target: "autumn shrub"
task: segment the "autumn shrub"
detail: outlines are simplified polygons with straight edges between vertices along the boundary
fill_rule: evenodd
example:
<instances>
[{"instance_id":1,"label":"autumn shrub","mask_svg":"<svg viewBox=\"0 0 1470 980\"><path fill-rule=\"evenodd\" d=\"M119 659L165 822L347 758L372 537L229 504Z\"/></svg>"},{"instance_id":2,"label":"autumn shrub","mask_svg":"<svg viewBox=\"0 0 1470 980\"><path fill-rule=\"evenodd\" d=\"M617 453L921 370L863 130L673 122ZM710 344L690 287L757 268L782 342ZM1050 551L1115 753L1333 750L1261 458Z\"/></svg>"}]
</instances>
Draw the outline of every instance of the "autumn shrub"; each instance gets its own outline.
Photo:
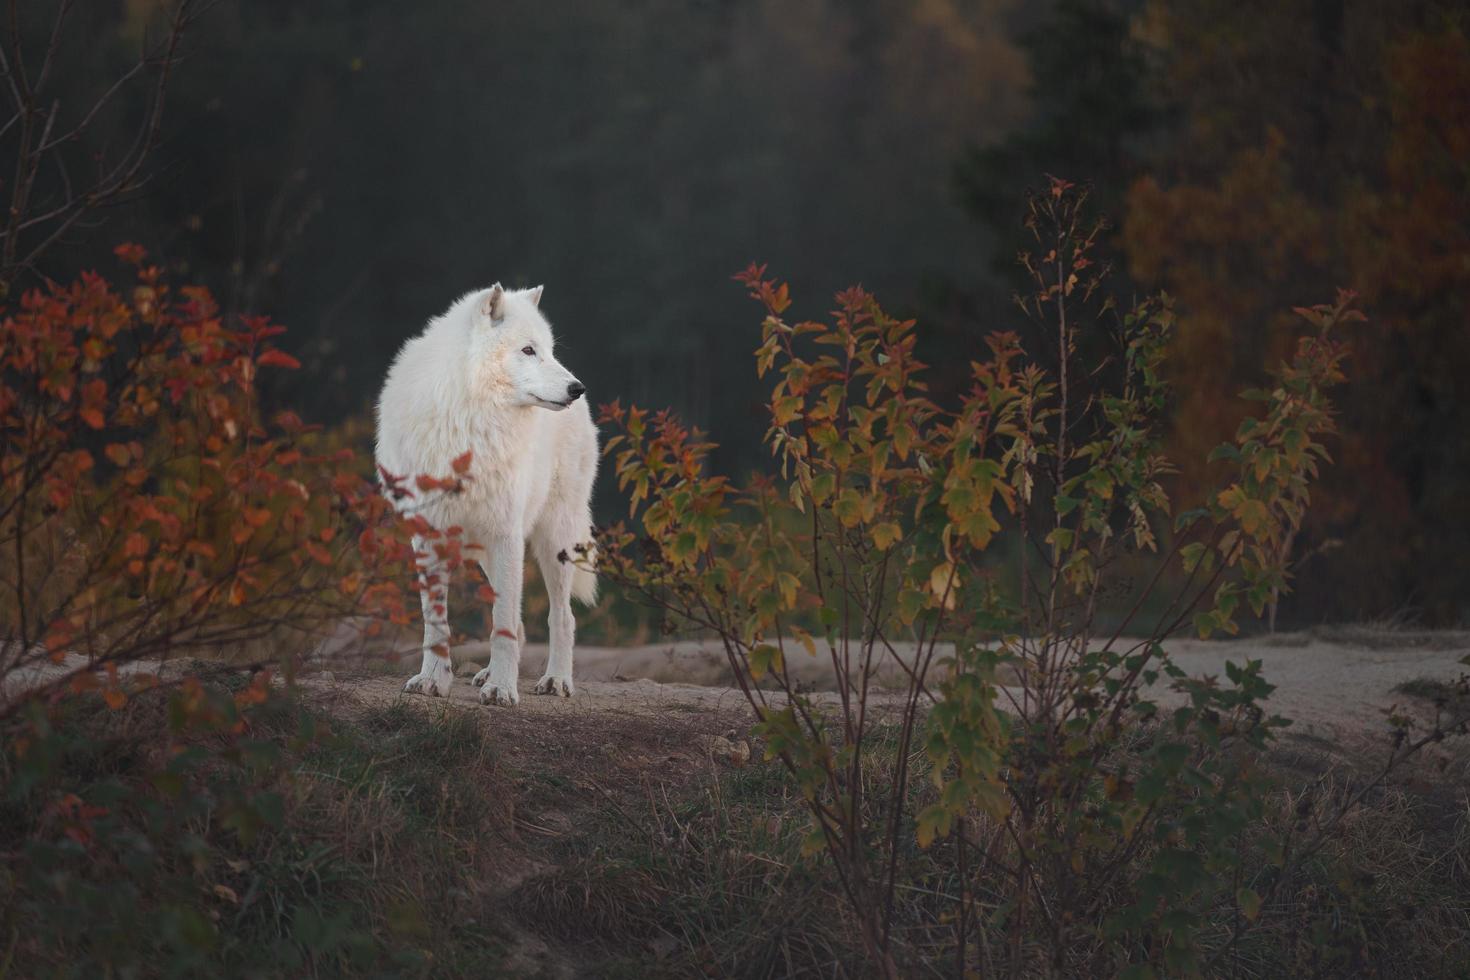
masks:
<instances>
[{"instance_id":1,"label":"autumn shrub","mask_svg":"<svg viewBox=\"0 0 1470 980\"><path fill-rule=\"evenodd\" d=\"M414 514L412 502L461 491L470 459L461 456L446 474L380 474L289 411L267 412L256 395L259 373L298 366L271 342L283 329L262 318L226 319L203 288L173 288L136 245L117 249L132 281L116 288L96 273L29 291L0 309L0 804L5 808L7 875L0 883L8 935L29 937L17 954L32 965L71 962L136 969L156 953L176 972L189 973L222 943L220 922L199 910L198 891L222 880L230 849L281 823L287 756L270 722L299 666L325 636L351 630L363 638L407 624L426 584L415 580L414 539L441 552L451 567L462 564L458 532L437 532ZM26 915L49 906L66 912L43 931ZM306 937L312 910L297 918L285 907L273 910ZM307 949L329 947L330 915L319 926ZM157 945L120 942L143 932ZM135 730L127 720L145 716L156 722Z\"/></svg>"},{"instance_id":2,"label":"autumn shrub","mask_svg":"<svg viewBox=\"0 0 1470 980\"><path fill-rule=\"evenodd\" d=\"M952 875L952 968L1008 975L1149 975L1208 972L1237 954L1238 940L1268 913L1273 888L1315 843L1264 831L1267 778L1259 761L1285 720L1271 715L1260 662L1230 663L1224 680L1189 678L1171 662L1165 644L1182 630L1232 634L1246 609L1258 616L1289 587L1288 552L1334 429L1329 390L1343 379L1340 325L1358 318L1350 293L1295 313L1305 330L1266 388L1244 392L1258 407L1214 455L1223 481L1202 509L1174 514L1161 438L1170 402L1165 366L1176 315L1165 295L1113 310L1084 190L1057 179L1028 208L1035 250L1021 257L1034 287L1017 301L1043 343L1028 352L1014 333L992 334L972 360L966 396L949 405L928 398L913 322L892 318L859 288L839 294L832 322L788 322L789 290L754 266L739 277L766 312L755 360L760 375L774 374L767 440L780 474L739 488L705 466L711 443L667 414L609 405L607 451L634 518L601 534L599 572L722 642L736 679L758 716L757 732L805 799L812 819L806 850L827 853L856 918L867 958L881 975L900 976L906 956L894 935L895 886L915 849L944 848ZM831 699L803 693L787 669L799 655L829 658L839 685ZM1391 763L1464 726L1463 717L1400 733L1388 750ZM892 764L874 768L873 731L881 722L898 726ZM878 697L870 681L888 663L909 681L899 697ZM1313 819L1315 842L1362 799L1360 795ZM1110 629L1098 622L1102 597L1122 606ZM1178 591L1156 596L1161 579L1178 571ZM1108 353L1084 363L1079 349Z\"/></svg>"},{"instance_id":3,"label":"autumn shrub","mask_svg":"<svg viewBox=\"0 0 1470 980\"><path fill-rule=\"evenodd\" d=\"M256 397L258 372L296 368L296 361L270 343L284 329L258 317L227 323L205 289L172 288L135 245L117 250L134 271L134 285L118 291L97 275L29 292L4 314L0 370L0 487L0 692L0 720L13 716L24 701L99 686L110 703L120 703L131 685L156 683L160 674L135 669L140 662L244 650L256 663L280 662L282 650L301 654L324 631L350 615L374 628L407 621L414 599L410 535L418 534L459 561L457 536L439 534L409 513L400 520L388 497L451 493L461 486L467 458L446 475L393 474L386 494L350 448L327 448L320 433L287 410L266 416Z\"/></svg>"}]
</instances>

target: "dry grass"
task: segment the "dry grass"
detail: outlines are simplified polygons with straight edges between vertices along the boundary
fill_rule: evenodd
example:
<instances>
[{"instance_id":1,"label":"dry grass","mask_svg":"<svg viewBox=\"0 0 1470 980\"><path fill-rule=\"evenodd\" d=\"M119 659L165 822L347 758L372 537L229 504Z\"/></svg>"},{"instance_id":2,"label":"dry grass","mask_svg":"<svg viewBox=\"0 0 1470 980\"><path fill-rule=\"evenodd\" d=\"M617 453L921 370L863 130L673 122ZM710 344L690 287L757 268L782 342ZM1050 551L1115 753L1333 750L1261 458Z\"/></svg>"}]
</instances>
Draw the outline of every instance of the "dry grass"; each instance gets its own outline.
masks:
<instances>
[{"instance_id":1,"label":"dry grass","mask_svg":"<svg viewBox=\"0 0 1470 980\"><path fill-rule=\"evenodd\" d=\"M207 820L194 826L206 850L169 856L127 880L142 908L162 907L171 888L200 896L221 937L207 960L211 976L481 976L499 971L519 976L678 977L866 976L867 972L846 902L823 856L802 856L809 819L783 771L771 762L733 768L709 759L701 736L746 727L745 714L562 712L554 715L488 711L420 698L376 704L337 691L263 713L250 734L285 751L284 768L268 782L284 799L281 824L246 843ZM1375 793L1287 878L1276 882L1264 858L1249 882L1269 903L1215 975L1239 977L1451 977L1470 973L1470 836L1469 781L1462 765ZM896 949L909 975L952 974L953 851L944 842L921 852L906 830L897 894ZM165 723L160 705L140 698L123 711L76 718L89 750L63 762L68 787L82 791L134 777L158 765ZM1328 811L1361 777L1326 740L1289 734L1270 759L1282 787L1270 806L1271 829L1283 830ZM67 963L151 962L153 940L144 932L103 943L73 937L11 945L10 975L50 975ZM8 808L0 847L14 859L36 822ZM24 935L44 906L10 903L0 922L6 935ZM880 784L895 760L880 725L865 776ZM1004 900L1003 882L980 888L982 903ZM1440 696L1439 688L1411 683L1411 696ZM1224 943L1229 919L1223 916L1211 943ZM308 716L321 731L307 741L301 725ZM999 945L1000 930L988 927L978 939ZM933 790L916 777L915 799ZM228 674L215 674L212 684L236 684Z\"/></svg>"},{"instance_id":2,"label":"dry grass","mask_svg":"<svg viewBox=\"0 0 1470 980\"><path fill-rule=\"evenodd\" d=\"M682 976L699 975L757 977L865 975L862 958L843 903L822 862L799 854L808 823L799 799L791 794L783 774L771 763L706 774L702 784L678 796L650 785L641 805L608 811L555 849L557 870L524 883L514 897L523 921L579 945L590 976Z\"/></svg>"},{"instance_id":3,"label":"dry grass","mask_svg":"<svg viewBox=\"0 0 1470 980\"><path fill-rule=\"evenodd\" d=\"M1327 625L1313 627L1308 633L1311 637L1330 643L1376 650L1409 649L1432 651L1445 651L1470 648L1470 631L1458 630L1423 630L1392 623L1366 623L1361 624Z\"/></svg>"},{"instance_id":4,"label":"dry grass","mask_svg":"<svg viewBox=\"0 0 1470 980\"><path fill-rule=\"evenodd\" d=\"M611 813L558 843L551 873L528 880L514 895L523 920L579 946L582 961L598 976L864 976L860 946L840 890L822 859L801 857L799 845L808 827L803 807L775 765L712 773L707 784L682 800L650 794L642 806ZM1324 840L1321 848L1278 883L1263 854L1248 883L1270 899L1259 920L1216 964L1210 975L1238 977L1304 976L1455 977L1470 971L1470 952L1460 938L1470 933L1470 783L1462 782L1457 793L1441 791L1428 799L1397 785L1374 793ZM951 852L942 843L926 852L909 846L903 853L896 926L899 960L912 976L952 975L952 926L946 917L956 888ZM1269 762L1282 788L1272 797L1266 832L1297 834L1327 813L1364 778L1325 746L1298 739L1276 750ZM1224 909L1207 946L1218 950L1227 943L1231 919ZM1002 882L981 890L980 901L998 907L1007 894ZM1003 931L989 928L981 939L1003 949ZM1037 976L1045 975L1050 956L1038 945ZM874 777L890 762L876 754Z\"/></svg>"},{"instance_id":5,"label":"dry grass","mask_svg":"<svg viewBox=\"0 0 1470 980\"><path fill-rule=\"evenodd\" d=\"M1275 898L1263 911L1259 926L1246 934L1236 949L1241 976L1287 976L1461 977L1470 972L1470 950L1463 941L1470 932L1470 805L1462 786L1458 804L1449 808L1393 787L1376 794L1345 818L1321 849L1299 865L1288 879L1275 884ZM1285 791L1275 798L1271 821L1280 829L1303 820L1302 813L1323 813L1352 788L1352 777L1339 771L1329 774L1308 787ZM1256 881L1259 891L1273 884L1264 867Z\"/></svg>"},{"instance_id":6,"label":"dry grass","mask_svg":"<svg viewBox=\"0 0 1470 980\"><path fill-rule=\"evenodd\" d=\"M67 744L44 785L21 792L17 780L5 779L6 812L0 842L13 871L0 882L0 928L13 939L3 959L13 977L81 970L81 975L191 973L224 976L327 976L376 972L390 975L481 976L484 963L505 958L517 939L484 884L499 880L515 866L510 801L500 789L505 777L477 719L454 712L425 713L394 704L351 720L328 718L332 705L279 699L252 712L248 737L236 747L205 737L191 749L214 753L184 783L176 803L154 791L171 732L164 697L140 696L116 713L85 703L65 716ZM53 847L41 806L66 791L109 806L84 854ZM85 897L91 926L106 942L84 940L53 915ZM243 821L241 803L271 799L274 816L265 823ZM31 872L54 879L62 891L49 896ZM215 674L214 685L236 683L229 675ZM246 752L246 769L234 773L240 751Z\"/></svg>"}]
</instances>

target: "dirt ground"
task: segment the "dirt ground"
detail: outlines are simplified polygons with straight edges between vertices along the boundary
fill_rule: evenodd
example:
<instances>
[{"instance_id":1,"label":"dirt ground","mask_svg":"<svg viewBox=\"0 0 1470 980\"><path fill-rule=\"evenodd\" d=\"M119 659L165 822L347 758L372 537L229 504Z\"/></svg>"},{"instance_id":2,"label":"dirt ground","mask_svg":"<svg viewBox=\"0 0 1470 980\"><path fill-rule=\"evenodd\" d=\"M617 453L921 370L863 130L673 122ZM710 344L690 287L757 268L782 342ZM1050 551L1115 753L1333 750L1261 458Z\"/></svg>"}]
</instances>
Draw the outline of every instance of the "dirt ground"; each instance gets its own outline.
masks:
<instances>
[{"instance_id":1,"label":"dirt ground","mask_svg":"<svg viewBox=\"0 0 1470 980\"><path fill-rule=\"evenodd\" d=\"M1335 743L1349 743L1384 732L1386 710L1416 700L1394 689L1413 680L1450 681L1470 670L1458 661L1470 653L1470 632L1416 632L1339 627L1229 641L1174 640L1167 646L1176 663L1192 676L1224 676L1226 661L1262 660L1265 679L1276 686L1269 708L1294 721L1293 734ZM560 718L576 724L607 715L700 719L700 730L747 726L750 714L741 692L733 687L723 651L715 641L683 641L628 647L578 646L575 661L576 696L570 699L533 695L530 689L543 670L548 652L543 644L528 643L521 662L521 703L513 708L483 707L469 677L488 661L489 643L470 643L454 648L457 678L448 702L488 712ZM389 701L399 697L404 681L419 669L416 649L395 661L393 656L352 654L341 643L327 643L310 660L306 678L313 687L330 688L350 700ZM835 697L831 662L821 645L813 657L791 643L787 667L817 700ZM70 656L62 665L48 665L8 678L9 685L30 686L75 666ZM891 665L878 672L879 699L896 700L901 673ZM1158 695L1166 704L1179 696L1161 689ZM908 659L913 650L899 645L898 653ZM134 670L158 669L141 663Z\"/></svg>"},{"instance_id":2,"label":"dirt ground","mask_svg":"<svg viewBox=\"0 0 1470 980\"><path fill-rule=\"evenodd\" d=\"M1276 686L1269 703L1272 710L1294 721L1293 734L1334 742L1354 741L1385 730L1385 710L1413 701L1394 689L1405 682L1422 679L1449 681L1470 669L1457 662L1470 652L1470 633L1419 633L1339 628L1228 641L1175 640L1167 646L1176 663L1192 676L1224 676L1226 661L1262 660L1264 676ZM548 649L542 644L528 644L522 659L521 703L516 708L483 710L574 718L610 713L656 716L711 714L748 717L743 695L733 687L722 649L714 642L684 641L634 647L579 646L575 662L576 697L569 699L533 695L529 690L544 668ZM404 680L418 670L416 651L396 666L377 659L372 669L329 667L333 683L350 685L355 696L376 699L397 698ZM470 675L488 661L488 643L470 643L454 650L458 676L449 700L481 709ZM833 690L831 662L819 645L817 656L809 657L794 644L787 664L819 700ZM880 673L880 684L895 684L899 672L890 668ZM1178 696L1161 690L1165 703ZM900 655L911 656L911 649L899 648Z\"/></svg>"}]
</instances>

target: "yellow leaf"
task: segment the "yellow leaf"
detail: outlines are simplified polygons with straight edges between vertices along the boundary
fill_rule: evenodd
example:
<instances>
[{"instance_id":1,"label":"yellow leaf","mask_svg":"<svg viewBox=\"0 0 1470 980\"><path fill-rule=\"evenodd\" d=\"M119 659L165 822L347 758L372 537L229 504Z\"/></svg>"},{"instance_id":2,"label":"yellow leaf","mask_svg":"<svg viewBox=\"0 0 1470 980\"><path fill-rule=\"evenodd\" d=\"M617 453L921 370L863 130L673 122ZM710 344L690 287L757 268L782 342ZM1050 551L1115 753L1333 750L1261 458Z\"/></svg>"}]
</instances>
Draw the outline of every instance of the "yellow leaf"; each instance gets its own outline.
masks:
<instances>
[{"instance_id":1,"label":"yellow leaf","mask_svg":"<svg viewBox=\"0 0 1470 980\"><path fill-rule=\"evenodd\" d=\"M951 610L955 608L957 594L960 588L961 582L959 571L951 562L945 562L935 566L931 573L929 584L929 591L934 598L941 601L945 610Z\"/></svg>"},{"instance_id":2,"label":"yellow leaf","mask_svg":"<svg viewBox=\"0 0 1470 980\"><path fill-rule=\"evenodd\" d=\"M871 529L871 533L875 546L881 551L886 551L903 536L898 525L892 522L883 522L875 525Z\"/></svg>"}]
</instances>

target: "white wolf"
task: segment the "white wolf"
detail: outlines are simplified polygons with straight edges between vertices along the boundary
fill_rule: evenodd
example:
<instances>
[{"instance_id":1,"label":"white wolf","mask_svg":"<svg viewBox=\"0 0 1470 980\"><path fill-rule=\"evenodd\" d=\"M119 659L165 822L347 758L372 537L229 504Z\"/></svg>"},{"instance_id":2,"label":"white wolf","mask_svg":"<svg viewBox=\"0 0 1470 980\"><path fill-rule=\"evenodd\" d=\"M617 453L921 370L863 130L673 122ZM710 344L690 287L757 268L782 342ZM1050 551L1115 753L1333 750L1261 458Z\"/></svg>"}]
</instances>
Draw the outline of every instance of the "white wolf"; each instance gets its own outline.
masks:
<instances>
[{"instance_id":1,"label":"white wolf","mask_svg":"<svg viewBox=\"0 0 1470 980\"><path fill-rule=\"evenodd\" d=\"M386 473L407 478L402 486L412 494L396 502L441 530L462 526L467 559L477 557L494 593L490 665L475 675L483 703L509 705L519 702L517 681L523 632L521 595L526 542L532 546L550 597L550 654L545 674L534 687L535 693L572 696L574 621L570 598L592 603L597 583L578 550L591 540L590 499L598 458L597 434L580 381L555 359L550 325L538 309L543 287L508 292L499 284L464 296L402 347L389 371L377 407L376 461ZM405 685L405 691L447 697L454 676L448 652L447 570L429 542L417 538L425 630L421 670ZM448 476L453 460L468 450L473 453L464 493L418 499L415 475Z\"/></svg>"}]
</instances>

